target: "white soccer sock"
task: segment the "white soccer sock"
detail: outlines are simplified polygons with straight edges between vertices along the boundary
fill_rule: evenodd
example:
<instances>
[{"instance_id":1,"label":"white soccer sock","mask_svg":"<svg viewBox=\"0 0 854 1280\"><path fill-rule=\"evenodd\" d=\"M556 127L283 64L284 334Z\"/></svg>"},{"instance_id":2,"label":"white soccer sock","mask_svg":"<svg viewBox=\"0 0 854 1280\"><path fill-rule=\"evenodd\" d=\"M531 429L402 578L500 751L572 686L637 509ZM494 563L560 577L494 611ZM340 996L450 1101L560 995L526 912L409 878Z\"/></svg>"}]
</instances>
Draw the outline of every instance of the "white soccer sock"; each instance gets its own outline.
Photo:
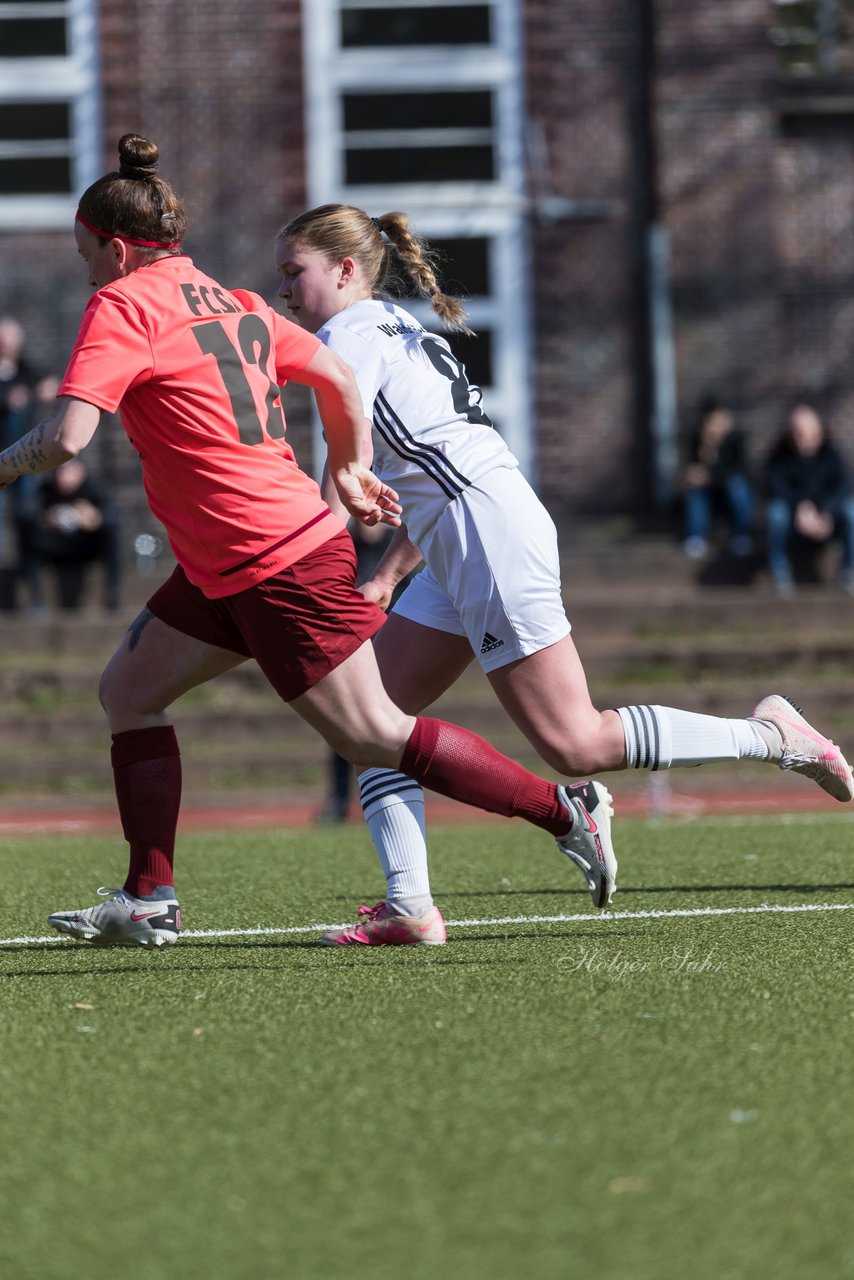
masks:
<instances>
[{"instance_id":1,"label":"white soccer sock","mask_svg":"<svg viewBox=\"0 0 854 1280\"><path fill-rule=\"evenodd\" d=\"M625 735L628 768L657 770L675 767L688 767L705 763L746 758L765 760L773 758L772 746L754 721L721 718L667 707L646 705L618 708Z\"/></svg>"},{"instance_id":2,"label":"white soccer sock","mask_svg":"<svg viewBox=\"0 0 854 1280\"><path fill-rule=\"evenodd\" d=\"M405 914L422 914L434 905L430 890L424 812L424 795L419 783L393 770L372 768L359 775L360 798L364 816L387 882L387 902L405 909Z\"/></svg>"}]
</instances>

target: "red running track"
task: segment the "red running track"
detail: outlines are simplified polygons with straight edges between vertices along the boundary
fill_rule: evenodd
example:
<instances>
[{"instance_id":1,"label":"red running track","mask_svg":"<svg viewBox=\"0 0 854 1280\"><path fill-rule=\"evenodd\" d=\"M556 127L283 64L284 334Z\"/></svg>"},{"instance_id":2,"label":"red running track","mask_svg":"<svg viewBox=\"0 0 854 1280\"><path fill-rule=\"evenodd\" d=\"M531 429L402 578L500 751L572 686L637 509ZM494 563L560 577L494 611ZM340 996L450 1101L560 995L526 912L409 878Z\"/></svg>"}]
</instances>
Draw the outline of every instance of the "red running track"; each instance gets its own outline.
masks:
<instances>
[{"instance_id":1,"label":"red running track","mask_svg":"<svg viewBox=\"0 0 854 1280\"><path fill-rule=\"evenodd\" d=\"M769 815L843 812L838 804L815 789L793 790L782 803L780 794L773 791L737 788L686 795L666 794L657 801L642 793L616 797L616 817L679 818L699 818L718 815ZM187 803L182 811L180 830L207 831L292 828L313 826L318 812L317 802L271 802L265 798L253 803L211 804ZM119 833L118 816L112 808L73 806L58 808L53 802L47 807L33 806L8 808L0 814L0 835L47 835L57 833ZM427 805L428 820L434 823L481 822L500 822L504 819L443 798L430 796ZM361 822L355 805L356 813L349 821Z\"/></svg>"}]
</instances>

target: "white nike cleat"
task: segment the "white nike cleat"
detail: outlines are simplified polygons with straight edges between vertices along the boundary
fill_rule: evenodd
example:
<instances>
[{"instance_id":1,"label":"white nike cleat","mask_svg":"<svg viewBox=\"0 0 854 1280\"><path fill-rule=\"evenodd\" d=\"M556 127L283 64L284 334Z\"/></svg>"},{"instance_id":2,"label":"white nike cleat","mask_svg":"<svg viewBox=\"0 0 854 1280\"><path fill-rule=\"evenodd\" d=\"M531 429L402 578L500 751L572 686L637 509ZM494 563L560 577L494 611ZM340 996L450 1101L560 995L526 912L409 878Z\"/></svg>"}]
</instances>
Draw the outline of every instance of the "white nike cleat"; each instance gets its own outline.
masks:
<instances>
[{"instance_id":1,"label":"white nike cleat","mask_svg":"<svg viewBox=\"0 0 854 1280\"><path fill-rule=\"evenodd\" d=\"M854 799L854 784L851 767L835 744L815 730L800 713L799 709L785 695L769 695L760 702L750 717L777 730L781 738L782 752L777 763L781 769L800 773L814 780L825 791L839 801L846 802Z\"/></svg>"},{"instance_id":2,"label":"white nike cleat","mask_svg":"<svg viewBox=\"0 0 854 1280\"><path fill-rule=\"evenodd\" d=\"M134 897L123 890L101 887L97 892L105 901L89 908L66 912L57 912L48 917L48 923L61 934L96 945L159 947L177 941L181 925L180 907L177 900L160 900Z\"/></svg>"},{"instance_id":3,"label":"white nike cleat","mask_svg":"<svg viewBox=\"0 0 854 1280\"><path fill-rule=\"evenodd\" d=\"M568 834L557 839L558 850L572 860L584 874L594 905L601 909L607 907L616 888L617 863L611 839L610 828L613 815L612 797L604 785L595 780L557 787L559 796L574 818L574 825Z\"/></svg>"}]
</instances>

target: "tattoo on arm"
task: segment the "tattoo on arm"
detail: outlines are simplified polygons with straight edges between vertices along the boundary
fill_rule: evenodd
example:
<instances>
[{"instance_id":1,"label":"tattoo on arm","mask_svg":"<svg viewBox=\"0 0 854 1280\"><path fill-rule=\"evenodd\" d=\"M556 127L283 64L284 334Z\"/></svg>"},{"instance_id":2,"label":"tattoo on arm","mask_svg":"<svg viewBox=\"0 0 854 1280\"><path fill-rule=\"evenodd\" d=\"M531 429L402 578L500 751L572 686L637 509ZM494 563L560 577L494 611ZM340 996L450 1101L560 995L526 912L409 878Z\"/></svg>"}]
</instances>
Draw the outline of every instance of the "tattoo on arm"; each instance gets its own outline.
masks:
<instances>
[{"instance_id":1,"label":"tattoo on arm","mask_svg":"<svg viewBox=\"0 0 854 1280\"><path fill-rule=\"evenodd\" d=\"M146 607L132 623L128 629L128 637L129 635L128 647L131 652L138 646L144 629L147 625L154 617L153 613Z\"/></svg>"},{"instance_id":2,"label":"tattoo on arm","mask_svg":"<svg viewBox=\"0 0 854 1280\"><path fill-rule=\"evenodd\" d=\"M53 465L51 459L44 449L43 445L47 422L41 422L27 434L0 454L0 465L7 466L21 474L36 473Z\"/></svg>"}]
</instances>

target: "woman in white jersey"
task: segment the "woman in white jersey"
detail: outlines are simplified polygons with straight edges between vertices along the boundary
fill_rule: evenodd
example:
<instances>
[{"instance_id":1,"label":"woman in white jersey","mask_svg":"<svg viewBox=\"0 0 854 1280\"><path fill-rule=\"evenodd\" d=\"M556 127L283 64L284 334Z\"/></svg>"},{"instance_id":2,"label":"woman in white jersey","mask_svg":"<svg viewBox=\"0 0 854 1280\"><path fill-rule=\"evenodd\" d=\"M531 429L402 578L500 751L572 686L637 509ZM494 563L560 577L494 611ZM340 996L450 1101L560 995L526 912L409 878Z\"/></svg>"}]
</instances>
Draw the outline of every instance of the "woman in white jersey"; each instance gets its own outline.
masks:
<instances>
[{"instance_id":1,"label":"woman in white jersey","mask_svg":"<svg viewBox=\"0 0 854 1280\"><path fill-rule=\"evenodd\" d=\"M352 366L361 393L366 419L365 452L379 478L398 492L404 522L363 592L385 608L397 583L423 559L424 569L404 591L374 643L384 682L393 700L411 714L429 705L452 685L475 655L503 706L546 763L561 774L578 777L630 767L656 769L743 758L768 760L809 775L839 801L854 797L850 768L836 747L810 727L789 702L777 694L763 699L749 719L729 720L646 704L601 712L593 706L562 603L556 530L483 408L479 388L471 386L445 338L429 332L405 309L379 296L392 256L446 327L467 332L462 305L441 290L429 250L400 212L374 218L352 206L326 205L292 219L275 240L280 293L295 321L314 332ZM387 879L387 899L353 927L326 935L329 943L366 945L440 940L441 918L430 897L421 788L394 770L368 769L360 775L362 806ZM601 782L577 787L591 814L611 801ZM603 904L600 879L577 857L598 906Z\"/></svg>"}]
</instances>

